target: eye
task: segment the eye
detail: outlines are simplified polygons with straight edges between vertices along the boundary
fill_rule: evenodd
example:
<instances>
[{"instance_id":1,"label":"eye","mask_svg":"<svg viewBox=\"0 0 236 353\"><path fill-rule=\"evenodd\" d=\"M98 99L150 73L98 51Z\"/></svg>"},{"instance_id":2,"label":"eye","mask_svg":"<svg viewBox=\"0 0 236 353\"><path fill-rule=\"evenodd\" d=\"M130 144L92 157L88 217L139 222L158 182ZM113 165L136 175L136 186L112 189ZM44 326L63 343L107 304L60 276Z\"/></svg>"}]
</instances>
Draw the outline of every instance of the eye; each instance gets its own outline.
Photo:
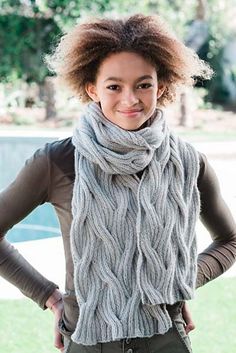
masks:
<instances>
[{"instance_id":1,"label":"eye","mask_svg":"<svg viewBox=\"0 0 236 353\"><path fill-rule=\"evenodd\" d=\"M147 89L153 86L151 83L142 83L138 85L137 88L140 89Z\"/></svg>"},{"instance_id":2,"label":"eye","mask_svg":"<svg viewBox=\"0 0 236 353\"><path fill-rule=\"evenodd\" d=\"M118 90L120 88L119 85L114 84L112 85L107 86L107 89L114 91Z\"/></svg>"}]
</instances>

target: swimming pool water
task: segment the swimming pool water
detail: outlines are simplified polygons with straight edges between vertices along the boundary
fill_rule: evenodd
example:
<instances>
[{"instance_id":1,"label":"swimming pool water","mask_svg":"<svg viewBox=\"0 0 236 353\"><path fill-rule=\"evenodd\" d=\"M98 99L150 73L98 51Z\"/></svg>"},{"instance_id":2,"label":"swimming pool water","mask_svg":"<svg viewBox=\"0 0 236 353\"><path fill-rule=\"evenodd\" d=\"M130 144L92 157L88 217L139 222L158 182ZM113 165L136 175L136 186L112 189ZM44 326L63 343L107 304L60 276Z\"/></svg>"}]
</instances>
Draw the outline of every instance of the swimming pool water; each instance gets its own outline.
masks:
<instances>
[{"instance_id":1,"label":"swimming pool water","mask_svg":"<svg viewBox=\"0 0 236 353\"><path fill-rule=\"evenodd\" d=\"M27 137L17 136L0 136L0 190L2 190L15 179L17 174L24 164L26 159L30 157L37 149L43 147L47 142L51 142L57 140L57 137L33 137L25 136ZM11 242L19 242L54 237L60 235L59 223L56 216L54 209L50 204L42 204L34 210L27 217L17 224L7 233L6 238Z\"/></svg>"},{"instance_id":2,"label":"swimming pool water","mask_svg":"<svg viewBox=\"0 0 236 353\"><path fill-rule=\"evenodd\" d=\"M59 223L54 210L50 204L45 204L38 207L29 215L21 222L17 224L7 233L6 237L8 241L13 242L18 242L35 240L60 236L60 232Z\"/></svg>"}]
</instances>

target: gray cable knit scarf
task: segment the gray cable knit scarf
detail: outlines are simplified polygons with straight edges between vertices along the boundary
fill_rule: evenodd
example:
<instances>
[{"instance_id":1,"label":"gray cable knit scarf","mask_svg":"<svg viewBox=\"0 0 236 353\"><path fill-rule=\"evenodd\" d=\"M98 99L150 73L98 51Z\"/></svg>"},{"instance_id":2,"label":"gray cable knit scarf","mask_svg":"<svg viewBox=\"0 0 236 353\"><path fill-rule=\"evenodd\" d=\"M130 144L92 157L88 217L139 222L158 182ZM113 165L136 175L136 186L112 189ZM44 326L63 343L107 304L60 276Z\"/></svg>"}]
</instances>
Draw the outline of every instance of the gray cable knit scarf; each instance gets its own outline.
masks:
<instances>
[{"instance_id":1,"label":"gray cable knit scarf","mask_svg":"<svg viewBox=\"0 0 236 353\"><path fill-rule=\"evenodd\" d=\"M72 203L73 220L71 230L71 248L74 265L74 278L75 290L80 312L78 322L72 338L75 342L87 345L117 340L127 337L139 337L150 336L156 333L164 334L173 325L165 305L192 298L195 286L197 254L195 231L195 225L199 212L199 193L197 187L197 179L199 171L199 163L198 154L192 146L184 142L169 132L164 118L158 109L147 126L137 131L127 131L115 125L105 118L98 104L91 102L86 112L80 119L72 140L75 147L75 169L76 175ZM136 174L143 170L141 180Z\"/></svg>"}]
</instances>

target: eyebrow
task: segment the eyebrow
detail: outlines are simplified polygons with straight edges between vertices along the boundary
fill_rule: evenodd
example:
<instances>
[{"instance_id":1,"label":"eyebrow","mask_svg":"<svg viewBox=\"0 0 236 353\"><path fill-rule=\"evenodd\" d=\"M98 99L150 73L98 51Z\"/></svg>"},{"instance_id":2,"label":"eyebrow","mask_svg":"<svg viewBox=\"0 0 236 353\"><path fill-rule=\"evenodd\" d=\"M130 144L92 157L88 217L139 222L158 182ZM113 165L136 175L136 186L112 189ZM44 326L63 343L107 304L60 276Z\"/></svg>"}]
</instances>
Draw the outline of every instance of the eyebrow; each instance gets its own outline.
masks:
<instances>
[{"instance_id":1,"label":"eyebrow","mask_svg":"<svg viewBox=\"0 0 236 353\"><path fill-rule=\"evenodd\" d=\"M144 81L142 80L148 79L152 79L153 81L153 77L150 75L145 75L140 77L135 81L137 82ZM124 81L120 78L116 77L111 76L113 77L109 77L105 80L104 81L104 82L111 81L116 81L120 82Z\"/></svg>"}]
</instances>

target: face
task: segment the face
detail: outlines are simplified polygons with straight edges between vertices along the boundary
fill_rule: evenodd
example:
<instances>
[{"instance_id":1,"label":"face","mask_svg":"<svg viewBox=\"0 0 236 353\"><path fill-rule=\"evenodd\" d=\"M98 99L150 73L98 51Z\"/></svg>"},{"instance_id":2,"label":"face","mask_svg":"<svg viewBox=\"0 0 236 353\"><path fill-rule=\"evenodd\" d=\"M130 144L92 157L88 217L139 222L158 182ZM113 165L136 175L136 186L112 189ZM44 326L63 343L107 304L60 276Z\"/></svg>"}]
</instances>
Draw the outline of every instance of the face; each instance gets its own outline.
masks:
<instances>
[{"instance_id":1,"label":"face","mask_svg":"<svg viewBox=\"0 0 236 353\"><path fill-rule=\"evenodd\" d=\"M127 52L123 52L110 55L100 65L97 75L96 82L87 84L86 90L91 99L96 102L99 102L104 115L109 121L126 130L137 130L152 116L156 108L157 100L162 94L164 90L164 86L159 84L158 81L155 67L153 66L141 56L135 53Z\"/></svg>"}]
</instances>

